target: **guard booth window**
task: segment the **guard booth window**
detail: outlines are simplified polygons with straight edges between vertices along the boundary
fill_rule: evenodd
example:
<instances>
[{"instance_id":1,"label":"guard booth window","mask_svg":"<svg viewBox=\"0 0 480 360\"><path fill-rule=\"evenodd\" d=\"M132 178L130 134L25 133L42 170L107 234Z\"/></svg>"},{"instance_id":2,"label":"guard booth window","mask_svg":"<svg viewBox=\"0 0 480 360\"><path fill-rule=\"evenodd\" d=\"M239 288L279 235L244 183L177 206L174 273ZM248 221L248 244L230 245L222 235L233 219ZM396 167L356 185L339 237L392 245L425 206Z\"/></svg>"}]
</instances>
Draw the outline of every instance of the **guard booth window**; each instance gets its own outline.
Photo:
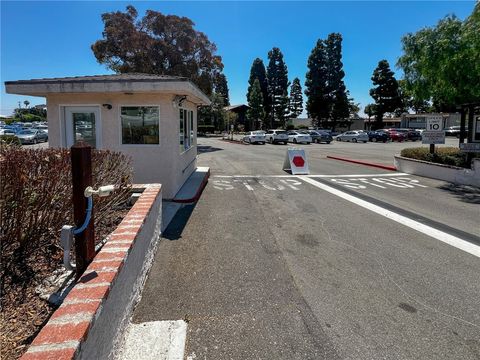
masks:
<instances>
[{"instance_id":1,"label":"guard booth window","mask_svg":"<svg viewBox=\"0 0 480 360\"><path fill-rule=\"evenodd\" d=\"M193 111L189 111L185 109L179 109L179 117L180 121L179 126L180 131L179 132L179 136L180 154L187 150L193 145L194 139L193 113Z\"/></svg>"}]
</instances>

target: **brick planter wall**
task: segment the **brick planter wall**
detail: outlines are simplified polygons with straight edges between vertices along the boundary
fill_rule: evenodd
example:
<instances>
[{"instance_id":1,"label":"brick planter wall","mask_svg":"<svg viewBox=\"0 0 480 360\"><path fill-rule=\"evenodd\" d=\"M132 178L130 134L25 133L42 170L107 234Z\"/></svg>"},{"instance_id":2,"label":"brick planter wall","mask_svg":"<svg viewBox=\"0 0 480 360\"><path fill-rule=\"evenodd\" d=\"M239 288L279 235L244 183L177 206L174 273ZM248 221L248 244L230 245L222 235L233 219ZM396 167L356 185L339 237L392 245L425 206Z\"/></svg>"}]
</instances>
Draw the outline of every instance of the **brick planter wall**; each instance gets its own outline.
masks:
<instances>
[{"instance_id":1,"label":"brick planter wall","mask_svg":"<svg viewBox=\"0 0 480 360\"><path fill-rule=\"evenodd\" d=\"M58 360L80 358L91 359L111 358L115 352L115 345L120 341L134 306L140 295L147 272L150 267L160 234L162 200L160 184L146 185L145 190L120 224L111 234L108 241L102 248L82 276L69 293L60 307L54 313L36 337L21 360L46 359Z\"/></svg>"}]
</instances>

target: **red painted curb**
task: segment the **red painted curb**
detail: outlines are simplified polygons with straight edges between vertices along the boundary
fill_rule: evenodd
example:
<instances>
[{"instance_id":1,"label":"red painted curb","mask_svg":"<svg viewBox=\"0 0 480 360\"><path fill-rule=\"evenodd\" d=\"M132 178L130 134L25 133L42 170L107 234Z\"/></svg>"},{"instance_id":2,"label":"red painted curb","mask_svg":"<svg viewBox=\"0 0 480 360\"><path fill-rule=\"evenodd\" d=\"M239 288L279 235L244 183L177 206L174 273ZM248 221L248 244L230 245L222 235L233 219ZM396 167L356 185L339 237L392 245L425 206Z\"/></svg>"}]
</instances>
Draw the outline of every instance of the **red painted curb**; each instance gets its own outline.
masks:
<instances>
[{"instance_id":1,"label":"red painted curb","mask_svg":"<svg viewBox=\"0 0 480 360\"><path fill-rule=\"evenodd\" d=\"M172 202L179 203L190 203L197 202L199 199L208 181L208 179L210 175L210 169L209 169L201 184L194 197L189 199L179 199L177 200L173 199Z\"/></svg>"},{"instance_id":2,"label":"red painted curb","mask_svg":"<svg viewBox=\"0 0 480 360\"><path fill-rule=\"evenodd\" d=\"M359 164L367 166L379 168L392 171L397 171L397 169L395 166L391 166L373 163L360 160L357 160L345 158L334 156L327 155L326 157L332 159L348 162Z\"/></svg>"}]
</instances>

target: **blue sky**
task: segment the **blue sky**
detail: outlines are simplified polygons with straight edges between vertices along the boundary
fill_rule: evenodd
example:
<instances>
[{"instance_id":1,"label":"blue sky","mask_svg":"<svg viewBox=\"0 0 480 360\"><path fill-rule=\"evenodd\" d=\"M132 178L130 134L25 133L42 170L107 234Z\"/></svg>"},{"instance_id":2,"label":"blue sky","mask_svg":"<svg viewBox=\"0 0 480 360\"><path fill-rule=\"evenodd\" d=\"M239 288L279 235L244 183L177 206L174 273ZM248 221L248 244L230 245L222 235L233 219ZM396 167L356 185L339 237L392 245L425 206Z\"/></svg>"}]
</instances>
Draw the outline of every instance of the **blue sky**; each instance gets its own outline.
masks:
<instances>
[{"instance_id":1,"label":"blue sky","mask_svg":"<svg viewBox=\"0 0 480 360\"><path fill-rule=\"evenodd\" d=\"M44 103L44 99L5 94L3 81L35 78L101 74L112 73L97 62L90 48L91 44L100 39L103 28L101 13L122 10L131 2L142 16L147 8L165 13L188 17L194 21L197 29L205 33L218 46L218 54L222 56L230 89L231 104L244 103L250 67L254 58L261 57L267 65L267 53L274 46L280 47L284 55L290 78L299 77L303 87L308 56L317 39L326 37L330 32L340 32L343 36L343 58L346 86L356 101L361 103L362 108L370 102L371 75L379 60L387 59L393 67L401 53L401 36L409 32L414 32L426 26L432 26L449 13L464 19L472 12L474 1L437 2L379 2L342 2L165 2L143 1L119 2L95 1L73 2L49 2L1 1L1 68L0 79L2 83L0 114L9 115L19 102L27 99L33 104ZM394 69L399 79L402 75L398 69Z\"/></svg>"}]
</instances>

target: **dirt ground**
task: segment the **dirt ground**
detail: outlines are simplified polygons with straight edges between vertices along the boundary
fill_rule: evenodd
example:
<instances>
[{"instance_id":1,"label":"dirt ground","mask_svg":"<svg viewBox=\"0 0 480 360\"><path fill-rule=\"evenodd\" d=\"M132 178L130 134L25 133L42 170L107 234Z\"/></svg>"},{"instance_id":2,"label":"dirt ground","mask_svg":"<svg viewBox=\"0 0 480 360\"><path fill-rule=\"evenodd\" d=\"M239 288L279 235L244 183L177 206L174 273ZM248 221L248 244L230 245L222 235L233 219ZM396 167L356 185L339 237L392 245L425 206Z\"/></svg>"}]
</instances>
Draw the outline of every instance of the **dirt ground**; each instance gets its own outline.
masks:
<instances>
[{"instance_id":1,"label":"dirt ground","mask_svg":"<svg viewBox=\"0 0 480 360\"><path fill-rule=\"evenodd\" d=\"M36 294L35 289L46 278L62 265L63 252L58 245L59 239L58 233L50 247L39 253L34 254L24 262L24 271L29 275L28 280L20 281L12 277L0 279L5 285L5 290L1 297L0 338L0 359L4 360L17 359L27 350L29 345L57 307L51 305ZM97 244L116 228L128 211L128 209L118 210L110 217L110 221L95 229Z\"/></svg>"}]
</instances>

